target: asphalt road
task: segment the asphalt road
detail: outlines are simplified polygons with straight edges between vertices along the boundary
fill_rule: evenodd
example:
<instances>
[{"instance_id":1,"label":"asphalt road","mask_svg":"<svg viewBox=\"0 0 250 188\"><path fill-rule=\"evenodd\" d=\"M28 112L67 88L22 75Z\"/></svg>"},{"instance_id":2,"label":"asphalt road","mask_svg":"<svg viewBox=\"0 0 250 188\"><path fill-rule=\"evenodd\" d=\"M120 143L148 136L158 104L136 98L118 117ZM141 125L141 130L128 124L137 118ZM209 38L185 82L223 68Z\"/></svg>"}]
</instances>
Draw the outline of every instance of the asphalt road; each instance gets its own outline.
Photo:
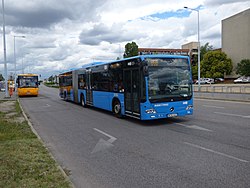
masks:
<instances>
[{"instance_id":1,"label":"asphalt road","mask_svg":"<svg viewBox=\"0 0 250 188\"><path fill-rule=\"evenodd\" d=\"M111 113L93 108L84 108L79 105L61 100L58 95L58 90L41 85L39 97L20 99L22 105L36 130L56 159L63 168L70 172L70 178L76 187L93 188L144 187L214 187L250 187L250 103L195 99L195 112L193 116L163 120L143 122L129 118L119 119L114 117Z\"/></svg>"}]
</instances>

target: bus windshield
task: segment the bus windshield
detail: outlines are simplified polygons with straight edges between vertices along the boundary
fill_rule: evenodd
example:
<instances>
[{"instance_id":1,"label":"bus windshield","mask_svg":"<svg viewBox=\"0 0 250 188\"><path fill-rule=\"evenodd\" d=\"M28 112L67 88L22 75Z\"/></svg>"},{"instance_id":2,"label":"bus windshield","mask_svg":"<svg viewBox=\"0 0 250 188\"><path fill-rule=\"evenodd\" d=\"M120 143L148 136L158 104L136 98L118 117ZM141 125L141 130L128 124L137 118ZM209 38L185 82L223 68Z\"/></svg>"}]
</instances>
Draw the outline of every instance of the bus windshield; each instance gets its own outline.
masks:
<instances>
[{"instance_id":1,"label":"bus windshield","mask_svg":"<svg viewBox=\"0 0 250 188\"><path fill-rule=\"evenodd\" d=\"M148 79L148 95L150 102L161 102L174 101L187 100L191 98L192 96L191 72L188 62L188 59L182 58L146 58L146 62L148 65L149 78Z\"/></svg>"},{"instance_id":2,"label":"bus windshield","mask_svg":"<svg viewBox=\"0 0 250 188\"><path fill-rule=\"evenodd\" d=\"M37 88L38 86L38 76L18 76L18 87L21 88Z\"/></svg>"}]
</instances>

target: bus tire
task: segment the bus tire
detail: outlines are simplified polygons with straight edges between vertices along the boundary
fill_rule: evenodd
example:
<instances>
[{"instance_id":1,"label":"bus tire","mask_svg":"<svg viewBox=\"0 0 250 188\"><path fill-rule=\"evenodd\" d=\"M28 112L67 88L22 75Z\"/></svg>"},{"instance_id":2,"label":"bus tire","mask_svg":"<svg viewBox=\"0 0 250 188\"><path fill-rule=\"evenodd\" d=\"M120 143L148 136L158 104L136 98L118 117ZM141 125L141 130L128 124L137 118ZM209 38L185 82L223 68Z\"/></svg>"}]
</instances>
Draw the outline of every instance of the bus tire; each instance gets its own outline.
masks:
<instances>
[{"instance_id":1,"label":"bus tire","mask_svg":"<svg viewBox=\"0 0 250 188\"><path fill-rule=\"evenodd\" d=\"M86 104L84 99L84 95L81 95L81 105L84 107L86 107Z\"/></svg>"},{"instance_id":2,"label":"bus tire","mask_svg":"<svg viewBox=\"0 0 250 188\"><path fill-rule=\"evenodd\" d=\"M121 110L121 105L119 101L120 100L115 99L117 100L114 100L113 105L113 112L116 117L121 118L122 117Z\"/></svg>"}]
</instances>

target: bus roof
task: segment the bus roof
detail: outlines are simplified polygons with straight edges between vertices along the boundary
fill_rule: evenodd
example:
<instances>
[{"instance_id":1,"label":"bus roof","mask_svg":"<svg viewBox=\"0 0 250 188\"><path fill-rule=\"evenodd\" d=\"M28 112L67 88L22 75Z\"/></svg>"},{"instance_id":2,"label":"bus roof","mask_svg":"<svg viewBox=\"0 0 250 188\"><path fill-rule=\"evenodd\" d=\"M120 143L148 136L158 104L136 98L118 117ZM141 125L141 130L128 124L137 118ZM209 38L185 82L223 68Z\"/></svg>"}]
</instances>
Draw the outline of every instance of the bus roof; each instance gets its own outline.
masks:
<instances>
[{"instance_id":1,"label":"bus roof","mask_svg":"<svg viewBox=\"0 0 250 188\"><path fill-rule=\"evenodd\" d=\"M127 58L121 59L122 62L122 60L126 60L138 58L143 58L141 59L148 58L161 58L165 57L172 58L187 58L190 56L183 55L167 54L149 54L145 55L140 55ZM120 61L121 60L119 60L117 60L113 62Z\"/></svg>"},{"instance_id":2,"label":"bus roof","mask_svg":"<svg viewBox=\"0 0 250 188\"><path fill-rule=\"evenodd\" d=\"M93 62L82 66L82 68L88 68L100 65L110 64L112 63L124 61L132 59L142 58L140 59L151 58L165 58L163 57L172 58L181 58L185 59L189 58L189 56L183 55L166 54L154 54L152 55L140 55L131 57L118 60L115 60L107 62Z\"/></svg>"},{"instance_id":3,"label":"bus roof","mask_svg":"<svg viewBox=\"0 0 250 188\"><path fill-rule=\"evenodd\" d=\"M150 58L162 58L166 57L171 58L182 58L186 59L190 56L183 55L167 54L152 54L154 55L148 54L150 55L146 54L148 55L140 55L131 57L118 60L116 60L105 62L93 62L86 64L85 64L80 68L72 68L68 70L63 71L58 75L62 75L65 74L70 73L75 70L83 69L87 69L93 67L101 65L109 64L117 62L125 61L127 60L141 58L141 59Z\"/></svg>"},{"instance_id":4,"label":"bus roof","mask_svg":"<svg viewBox=\"0 0 250 188\"><path fill-rule=\"evenodd\" d=\"M82 68L93 67L91 66L96 66L108 63L106 62L91 62L93 63L89 63L82 66Z\"/></svg>"},{"instance_id":5,"label":"bus roof","mask_svg":"<svg viewBox=\"0 0 250 188\"><path fill-rule=\"evenodd\" d=\"M16 76L38 76L38 74L26 73L24 74L19 74Z\"/></svg>"}]
</instances>

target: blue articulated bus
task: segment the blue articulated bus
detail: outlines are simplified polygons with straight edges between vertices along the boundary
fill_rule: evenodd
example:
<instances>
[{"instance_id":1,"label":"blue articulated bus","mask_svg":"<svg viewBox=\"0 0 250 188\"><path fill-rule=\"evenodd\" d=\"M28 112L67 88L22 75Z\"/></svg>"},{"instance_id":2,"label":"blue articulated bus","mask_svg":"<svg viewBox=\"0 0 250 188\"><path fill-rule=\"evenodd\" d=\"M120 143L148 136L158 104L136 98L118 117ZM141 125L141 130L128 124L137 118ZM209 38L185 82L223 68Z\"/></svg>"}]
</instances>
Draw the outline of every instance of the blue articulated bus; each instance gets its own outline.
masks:
<instances>
[{"instance_id":1,"label":"blue articulated bus","mask_svg":"<svg viewBox=\"0 0 250 188\"><path fill-rule=\"evenodd\" d=\"M193 114L193 100L192 79L189 56L157 54L159 55L142 55L110 62L99 62L86 65L79 69L73 70L66 74L67 76L71 75L72 80L70 90L68 89L65 94L61 88L60 96L63 98L69 99L84 106L92 106L110 111L111 111L118 117L127 116L143 120L149 120L189 115ZM61 82L63 82L63 74L59 75ZM61 83L59 84L63 86L65 84Z\"/></svg>"}]
</instances>

